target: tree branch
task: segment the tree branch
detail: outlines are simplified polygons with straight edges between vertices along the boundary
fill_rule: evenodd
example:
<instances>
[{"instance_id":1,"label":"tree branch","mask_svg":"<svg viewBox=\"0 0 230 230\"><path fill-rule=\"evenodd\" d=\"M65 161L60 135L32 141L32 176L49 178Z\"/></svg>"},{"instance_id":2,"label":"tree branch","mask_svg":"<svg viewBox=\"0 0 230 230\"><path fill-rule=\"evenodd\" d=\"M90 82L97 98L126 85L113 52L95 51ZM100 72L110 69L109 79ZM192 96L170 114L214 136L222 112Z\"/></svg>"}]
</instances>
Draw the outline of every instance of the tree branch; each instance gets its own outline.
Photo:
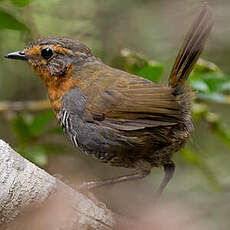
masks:
<instances>
[{"instance_id":1,"label":"tree branch","mask_svg":"<svg viewBox=\"0 0 230 230\"><path fill-rule=\"evenodd\" d=\"M50 104L48 100L42 100L38 101L21 101L11 102L7 101L3 102L0 102L0 113L9 112L27 111L39 111L49 109L51 108Z\"/></svg>"},{"instance_id":2,"label":"tree branch","mask_svg":"<svg viewBox=\"0 0 230 230\"><path fill-rule=\"evenodd\" d=\"M0 220L0 229L14 230L45 229L53 230L54 229L62 229L71 230L76 229L80 230L87 229L107 230L113 228L115 221L114 214L104 206L105 205L95 200L90 199L84 195L74 190L56 178L55 178L25 159L17 153L7 144L4 141L0 140Z\"/></svg>"}]
</instances>

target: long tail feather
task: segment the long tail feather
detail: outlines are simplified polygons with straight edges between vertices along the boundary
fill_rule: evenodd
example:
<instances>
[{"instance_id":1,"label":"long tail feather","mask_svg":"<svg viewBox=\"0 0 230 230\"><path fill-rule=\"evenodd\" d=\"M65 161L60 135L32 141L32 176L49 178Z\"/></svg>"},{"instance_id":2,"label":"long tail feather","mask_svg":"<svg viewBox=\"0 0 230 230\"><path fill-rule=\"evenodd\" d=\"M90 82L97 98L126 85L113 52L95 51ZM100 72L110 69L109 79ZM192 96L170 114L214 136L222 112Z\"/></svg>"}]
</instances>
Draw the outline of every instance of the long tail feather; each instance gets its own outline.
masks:
<instances>
[{"instance_id":1,"label":"long tail feather","mask_svg":"<svg viewBox=\"0 0 230 230\"><path fill-rule=\"evenodd\" d=\"M199 16L195 19L190 29L186 35L183 43L180 49L169 78L169 85L174 88L178 90L183 87L203 49L211 30L213 23L213 19L211 9L205 4L201 9Z\"/></svg>"}]
</instances>

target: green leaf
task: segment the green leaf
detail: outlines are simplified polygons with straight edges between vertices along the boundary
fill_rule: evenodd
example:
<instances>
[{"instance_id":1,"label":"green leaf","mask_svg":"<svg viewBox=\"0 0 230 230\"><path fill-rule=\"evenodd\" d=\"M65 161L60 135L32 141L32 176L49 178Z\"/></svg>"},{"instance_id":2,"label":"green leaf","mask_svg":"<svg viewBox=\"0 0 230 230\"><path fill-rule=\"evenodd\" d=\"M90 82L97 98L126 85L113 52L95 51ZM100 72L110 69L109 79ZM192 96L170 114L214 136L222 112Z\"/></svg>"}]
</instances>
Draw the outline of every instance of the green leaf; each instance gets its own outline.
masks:
<instances>
[{"instance_id":1,"label":"green leaf","mask_svg":"<svg viewBox=\"0 0 230 230\"><path fill-rule=\"evenodd\" d=\"M15 117L15 118L11 120L11 127L13 131L13 132L16 136L17 140L21 143L19 144L23 144L30 141L33 137L33 136L30 131L28 122L24 116L20 114Z\"/></svg>"},{"instance_id":2,"label":"green leaf","mask_svg":"<svg viewBox=\"0 0 230 230\"><path fill-rule=\"evenodd\" d=\"M163 72L163 66L159 64L159 63L152 60L149 61L137 53L132 51L128 49L124 49L121 51L121 55L124 59L125 67L124 65L124 70L130 73L135 74L139 76L143 77L151 81L156 82L158 81Z\"/></svg>"},{"instance_id":3,"label":"green leaf","mask_svg":"<svg viewBox=\"0 0 230 230\"><path fill-rule=\"evenodd\" d=\"M211 71L211 73L215 72L213 73L221 72L218 66L212 62L205 60L200 58L197 62L193 71L195 73L202 73L200 74L206 73L210 73Z\"/></svg>"},{"instance_id":4,"label":"green leaf","mask_svg":"<svg viewBox=\"0 0 230 230\"><path fill-rule=\"evenodd\" d=\"M38 136L47 126L50 121L54 119L54 115L52 111L50 109L49 111L36 115L31 123L29 127L30 131L34 136Z\"/></svg>"},{"instance_id":5,"label":"green leaf","mask_svg":"<svg viewBox=\"0 0 230 230\"><path fill-rule=\"evenodd\" d=\"M139 76L143 77L154 82L157 82L162 74L163 70L163 67L162 66L158 64L159 65L153 65L149 64L145 66L136 70L134 74L138 75Z\"/></svg>"},{"instance_id":6,"label":"green leaf","mask_svg":"<svg viewBox=\"0 0 230 230\"><path fill-rule=\"evenodd\" d=\"M18 20L13 16L1 9L0 10L0 29L9 29L23 31L29 31L28 27L24 24Z\"/></svg>"},{"instance_id":7,"label":"green leaf","mask_svg":"<svg viewBox=\"0 0 230 230\"><path fill-rule=\"evenodd\" d=\"M11 1L15 6L19 7L23 7L31 3L33 0L11 0Z\"/></svg>"},{"instance_id":8,"label":"green leaf","mask_svg":"<svg viewBox=\"0 0 230 230\"><path fill-rule=\"evenodd\" d=\"M28 146L22 150L19 149L18 152L24 157L36 164L40 166L45 166L47 164L48 160L48 158L46 150L44 146L42 145L35 145L33 146Z\"/></svg>"},{"instance_id":9,"label":"green leaf","mask_svg":"<svg viewBox=\"0 0 230 230\"><path fill-rule=\"evenodd\" d=\"M208 93L209 92L209 88L207 84L203 80L199 79L194 79L190 81L190 83L193 89L197 90L199 92L204 92Z\"/></svg>"},{"instance_id":10,"label":"green leaf","mask_svg":"<svg viewBox=\"0 0 230 230\"><path fill-rule=\"evenodd\" d=\"M192 73L189 79L192 86L197 92L198 90L198 98L202 99L203 100L208 100L213 102L222 103L229 103L230 87L230 78L229 76L222 73L217 66L212 63L207 62L205 66L198 65Z\"/></svg>"},{"instance_id":11,"label":"green leaf","mask_svg":"<svg viewBox=\"0 0 230 230\"><path fill-rule=\"evenodd\" d=\"M227 89L226 86L227 84L227 87L230 83L230 79L226 78L228 77L221 74L209 73L208 74L204 74L202 78L205 83L206 81L206 83L209 87L210 92L222 92L222 91Z\"/></svg>"},{"instance_id":12,"label":"green leaf","mask_svg":"<svg viewBox=\"0 0 230 230\"><path fill-rule=\"evenodd\" d=\"M193 87L198 90L213 93L222 93L222 92L230 89L230 77L222 73L218 67L213 63L200 59L199 60L194 69L189 79ZM201 89L200 87L201 84ZM207 88L208 85L208 90Z\"/></svg>"}]
</instances>

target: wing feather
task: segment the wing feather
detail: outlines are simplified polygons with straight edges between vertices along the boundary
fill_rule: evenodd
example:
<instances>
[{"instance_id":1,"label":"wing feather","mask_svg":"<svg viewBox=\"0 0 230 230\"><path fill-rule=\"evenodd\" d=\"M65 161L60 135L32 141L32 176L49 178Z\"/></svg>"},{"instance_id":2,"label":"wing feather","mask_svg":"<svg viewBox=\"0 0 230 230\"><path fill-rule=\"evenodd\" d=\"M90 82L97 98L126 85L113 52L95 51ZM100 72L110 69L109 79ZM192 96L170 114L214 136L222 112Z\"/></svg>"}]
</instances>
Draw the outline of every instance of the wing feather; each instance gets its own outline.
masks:
<instances>
[{"instance_id":1,"label":"wing feather","mask_svg":"<svg viewBox=\"0 0 230 230\"><path fill-rule=\"evenodd\" d=\"M91 114L96 123L122 130L136 130L150 127L165 126L176 125L184 119L183 109L178 98L173 95L173 89L167 86L160 85L139 77L131 75L126 76L122 78L122 74L118 75L118 79L111 85L106 85L103 89L97 90L97 95L91 98L91 102L87 104L86 110L88 114ZM115 80L117 76L113 76ZM104 76L105 79L108 76Z\"/></svg>"}]
</instances>

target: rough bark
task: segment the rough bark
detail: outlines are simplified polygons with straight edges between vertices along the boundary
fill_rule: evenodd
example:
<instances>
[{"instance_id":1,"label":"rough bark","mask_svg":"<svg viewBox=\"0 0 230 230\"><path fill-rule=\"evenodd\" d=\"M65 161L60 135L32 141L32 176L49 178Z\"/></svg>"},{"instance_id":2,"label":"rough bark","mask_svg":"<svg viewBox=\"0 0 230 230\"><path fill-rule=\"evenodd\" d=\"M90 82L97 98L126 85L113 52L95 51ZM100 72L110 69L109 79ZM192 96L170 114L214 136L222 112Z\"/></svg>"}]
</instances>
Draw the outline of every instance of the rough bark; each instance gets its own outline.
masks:
<instances>
[{"instance_id":1,"label":"rough bark","mask_svg":"<svg viewBox=\"0 0 230 230\"><path fill-rule=\"evenodd\" d=\"M84 195L76 191L56 178L50 175L21 156L17 153L7 144L4 141L0 140L0 223L0 229L16 230L39 229L47 229L51 230L56 229L70 230L75 229L81 230L86 229L98 230L105 229L113 229L115 221L114 214L101 203L95 200L90 199Z\"/></svg>"}]
</instances>

